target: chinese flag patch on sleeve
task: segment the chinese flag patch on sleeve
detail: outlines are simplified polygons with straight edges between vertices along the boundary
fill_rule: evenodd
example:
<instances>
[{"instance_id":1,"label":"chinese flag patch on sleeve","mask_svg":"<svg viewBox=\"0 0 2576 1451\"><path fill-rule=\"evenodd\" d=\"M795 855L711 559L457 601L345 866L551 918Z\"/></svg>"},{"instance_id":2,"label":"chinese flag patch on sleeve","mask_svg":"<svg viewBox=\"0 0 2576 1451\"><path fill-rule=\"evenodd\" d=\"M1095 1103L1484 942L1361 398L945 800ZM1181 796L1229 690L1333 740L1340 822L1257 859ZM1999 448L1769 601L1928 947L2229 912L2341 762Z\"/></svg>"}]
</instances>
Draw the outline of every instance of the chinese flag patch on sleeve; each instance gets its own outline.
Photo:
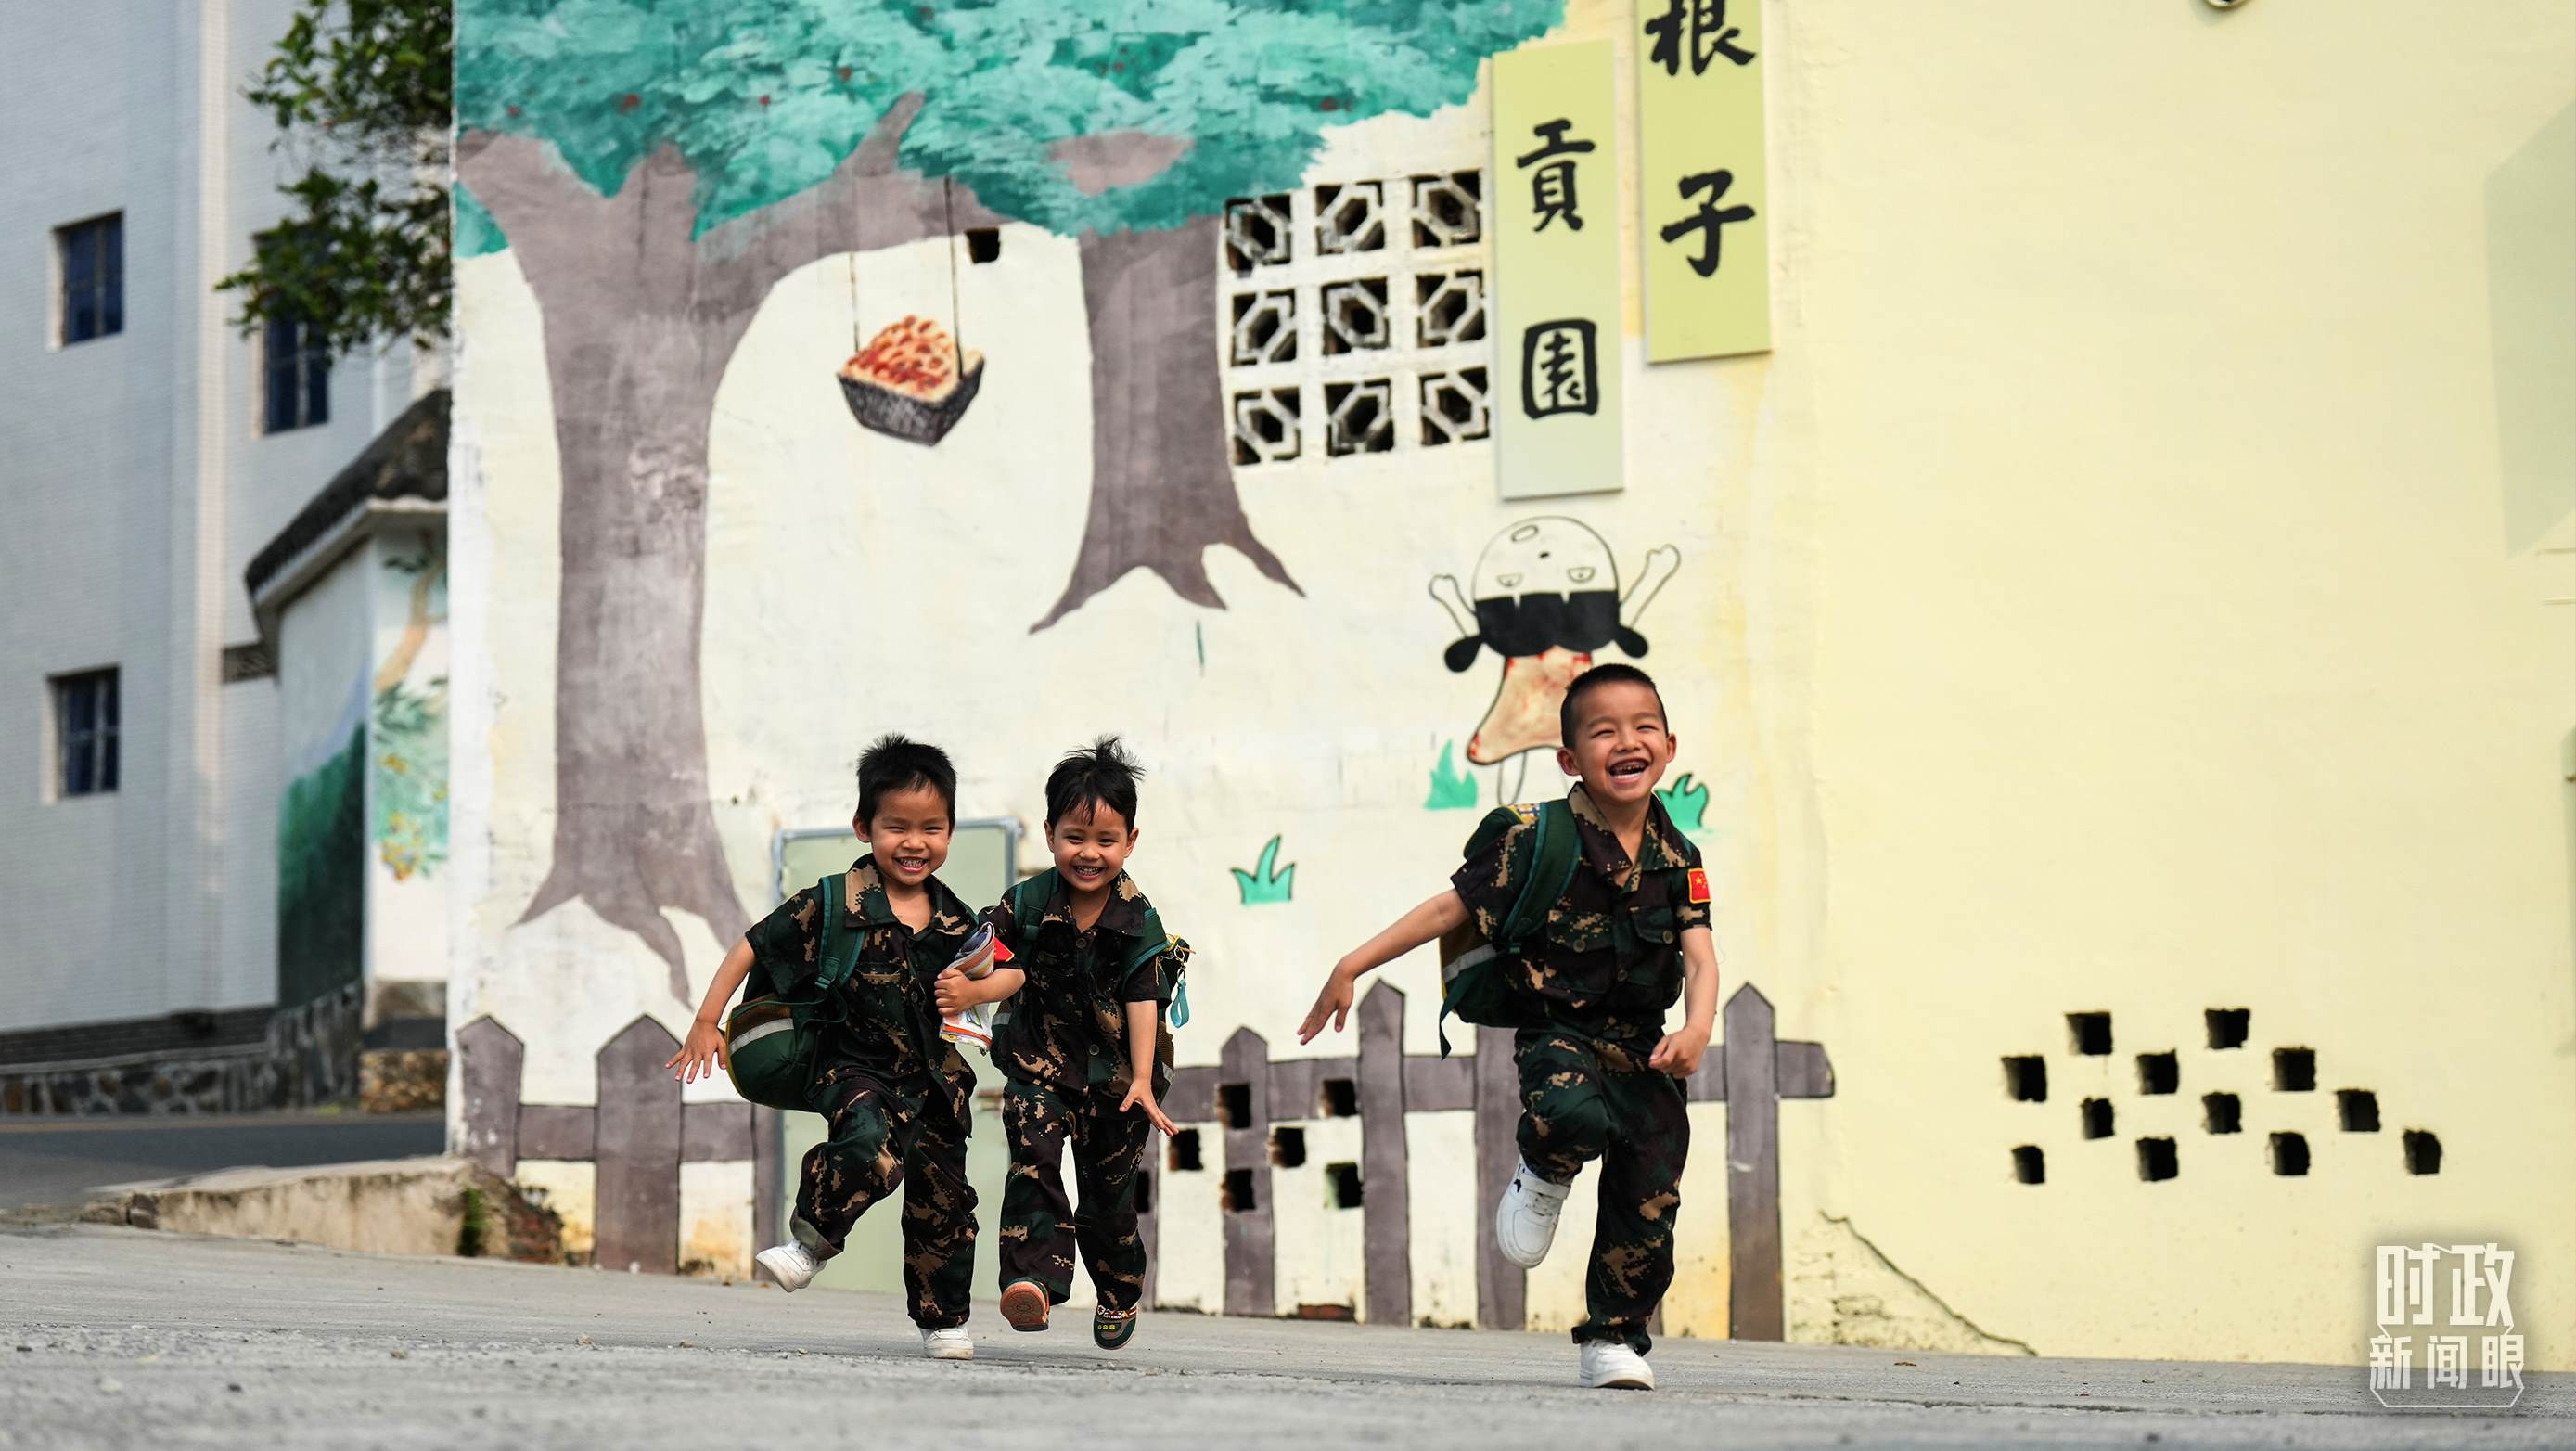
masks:
<instances>
[{"instance_id":1,"label":"chinese flag patch on sleeve","mask_svg":"<svg viewBox=\"0 0 2576 1451\"><path fill-rule=\"evenodd\" d=\"M1694 904L1708 904L1711 899L1705 868L1692 868L1688 874L1689 901Z\"/></svg>"}]
</instances>

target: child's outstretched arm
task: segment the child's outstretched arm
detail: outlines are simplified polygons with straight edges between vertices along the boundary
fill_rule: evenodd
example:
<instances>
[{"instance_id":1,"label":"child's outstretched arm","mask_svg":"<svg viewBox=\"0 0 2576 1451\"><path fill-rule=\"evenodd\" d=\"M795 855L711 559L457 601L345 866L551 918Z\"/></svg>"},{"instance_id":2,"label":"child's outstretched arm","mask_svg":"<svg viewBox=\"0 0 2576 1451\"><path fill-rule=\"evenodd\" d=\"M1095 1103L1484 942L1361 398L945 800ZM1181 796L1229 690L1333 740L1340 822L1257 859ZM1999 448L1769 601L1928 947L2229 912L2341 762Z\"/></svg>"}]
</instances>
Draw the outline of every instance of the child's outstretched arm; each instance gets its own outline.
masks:
<instances>
[{"instance_id":1,"label":"child's outstretched arm","mask_svg":"<svg viewBox=\"0 0 2576 1451\"><path fill-rule=\"evenodd\" d=\"M1444 888L1340 960L1335 966L1299 1030L1299 1043L1308 1043L1320 1034L1328 1020L1335 1031L1343 1031L1355 994L1355 984L1362 975L1463 925L1470 917L1467 905L1454 889Z\"/></svg>"},{"instance_id":2,"label":"child's outstretched arm","mask_svg":"<svg viewBox=\"0 0 2576 1451\"><path fill-rule=\"evenodd\" d=\"M748 939L737 939L723 960L690 1029L678 1052L666 1064L683 1083L714 1077L720 1066L729 1069L721 1024L724 1009L751 970L755 954Z\"/></svg>"},{"instance_id":3,"label":"child's outstretched arm","mask_svg":"<svg viewBox=\"0 0 2576 1451\"><path fill-rule=\"evenodd\" d=\"M1119 1108L1122 1113L1137 1107L1167 1136L1178 1133L1175 1125L1159 1105L1153 1086L1157 1052L1157 1020L1162 1009L1155 1000L1128 1001L1123 1005L1131 1085Z\"/></svg>"},{"instance_id":4,"label":"child's outstretched arm","mask_svg":"<svg viewBox=\"0 0 2576 1451\"><path fill-rule=\"evenodd\" d=\"M1712 1036L1719 984L1719 965L1712 931L1705 924L1684 929L1680 937L1686 972L1684 991L1685 1023L1681 1028L1663 1037L1649 1056L1649 1066L1683 1079L1695 1073Z\"/></svg>"}]
</instances>

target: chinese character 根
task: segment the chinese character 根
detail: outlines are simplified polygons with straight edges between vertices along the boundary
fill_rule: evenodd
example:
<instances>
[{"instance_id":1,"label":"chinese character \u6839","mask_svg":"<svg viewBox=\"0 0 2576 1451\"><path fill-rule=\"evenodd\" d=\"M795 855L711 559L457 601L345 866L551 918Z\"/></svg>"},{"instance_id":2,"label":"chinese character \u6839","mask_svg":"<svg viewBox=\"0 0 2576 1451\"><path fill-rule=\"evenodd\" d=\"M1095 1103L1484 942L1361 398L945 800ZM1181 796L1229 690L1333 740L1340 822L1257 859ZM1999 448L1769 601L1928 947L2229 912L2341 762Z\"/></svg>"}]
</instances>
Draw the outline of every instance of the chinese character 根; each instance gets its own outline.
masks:
<instances>
[{"instance_id":1,"label":"chinese character \u6839","mask_svg":"<svg viewBox=\"0 0 2576 1451\"><path fill-rule=\"evenodd\" d=\"M1570 157L1595 150L1594 141L1565 139L1572 123L1564 118L1537 124L1532 130L1544 142L1538 149L1515 159L1516 168L1525 170L1544 162L1532 176L1532 203L1538 217L1533 231L1543 231L1549 222L1561 216L1570 230L1581 230L1584 223L1577 210L1576 165Z\"/></svg>"},{"instance_id":2,"label":"chinese character \u6839","mask_svg":"<svg viewBox=\"0 0 2576 1451\"><path fill-rule=\"evenodd\" d=\"M1652 63L1662 66L1668 74L1677 76L1686 55L1692 75L1701 75L1714 58L1721 54L1738 67L1749 65L1757 56L1736 43L1742 30L1726 25L1726 0L1668 0L1663 14L1645 22L1644 30L1654 38L1648 57Z\"/></svg>"}]
</instances>

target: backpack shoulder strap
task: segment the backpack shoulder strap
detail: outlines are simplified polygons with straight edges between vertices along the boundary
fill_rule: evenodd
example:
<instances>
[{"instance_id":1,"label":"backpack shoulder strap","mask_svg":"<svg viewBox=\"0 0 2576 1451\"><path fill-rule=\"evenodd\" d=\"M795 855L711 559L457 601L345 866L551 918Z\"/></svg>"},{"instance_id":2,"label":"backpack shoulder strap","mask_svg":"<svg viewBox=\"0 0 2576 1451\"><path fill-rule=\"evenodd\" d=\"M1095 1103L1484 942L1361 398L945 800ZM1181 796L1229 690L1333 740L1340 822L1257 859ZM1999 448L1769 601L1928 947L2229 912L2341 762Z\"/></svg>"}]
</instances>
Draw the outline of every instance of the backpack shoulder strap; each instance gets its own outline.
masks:
<instances>
[{"instance_id":1,"label":"backpack shoulder strap","mask_svg":"<svg viewBox=\"0 0 2576 1451\"><path fill-rule=\"evenodd\" d=\"M845 873L834 873L822 877L817 884L823 915L818 950L818 982L824 993L829 994L847 980L853 970L861 934L851 931L846 922Z\"/></svg>"},{"instance_id":2,"label":"backpack shoulder strap","mask_svg":"<svg viewBox=\"0 0 2576 1451\"><path fill-rule=\"evenodd\" d=\"M1579 831L1570 805L1562 799L1545 802L1537 810L1530 866L1520 891L1501 925L1498 942L1515 945L1536 932L1555 903L1565 895L1580 857Z\"/></svg>"},{"instance_id":3,"label":"backpack shoulder strap","mask_svg":"<svg viewBox=\"0 0 2576 1451\"><path fill-rule=\"evenodd\" d=\"M1014 883L1006 892L1015 931L1023 947L1033 941L1037 923L1046 910L1051 888L1042 889L1040 884L1048 882L1053 872L1049 869Z\"/></svg>"}]
</instances>

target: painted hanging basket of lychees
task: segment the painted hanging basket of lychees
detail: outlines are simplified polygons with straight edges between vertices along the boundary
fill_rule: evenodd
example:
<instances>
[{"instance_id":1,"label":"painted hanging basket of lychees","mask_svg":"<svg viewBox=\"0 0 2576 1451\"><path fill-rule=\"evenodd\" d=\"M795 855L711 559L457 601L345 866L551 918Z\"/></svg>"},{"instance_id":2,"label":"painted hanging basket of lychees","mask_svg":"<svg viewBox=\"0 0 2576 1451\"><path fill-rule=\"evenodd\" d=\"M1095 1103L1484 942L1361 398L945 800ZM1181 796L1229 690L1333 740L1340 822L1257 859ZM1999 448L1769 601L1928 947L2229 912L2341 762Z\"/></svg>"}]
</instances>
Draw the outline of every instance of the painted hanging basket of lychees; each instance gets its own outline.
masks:
<instances>
[{"instance_id":1,"label":"painted hanging basket of lychees","mask_svg":"<svg viewBox=\"0 0 2576 1451\"><path fill-rule=\"evenodd\" d=\"M978 393L985 368L982 353L959 351L946 330L929 319L908 315L882 330L838 370L838 380L855 420L872 431L924 445L935 445L962 417Z\"/></svg>"}]
</instances>

